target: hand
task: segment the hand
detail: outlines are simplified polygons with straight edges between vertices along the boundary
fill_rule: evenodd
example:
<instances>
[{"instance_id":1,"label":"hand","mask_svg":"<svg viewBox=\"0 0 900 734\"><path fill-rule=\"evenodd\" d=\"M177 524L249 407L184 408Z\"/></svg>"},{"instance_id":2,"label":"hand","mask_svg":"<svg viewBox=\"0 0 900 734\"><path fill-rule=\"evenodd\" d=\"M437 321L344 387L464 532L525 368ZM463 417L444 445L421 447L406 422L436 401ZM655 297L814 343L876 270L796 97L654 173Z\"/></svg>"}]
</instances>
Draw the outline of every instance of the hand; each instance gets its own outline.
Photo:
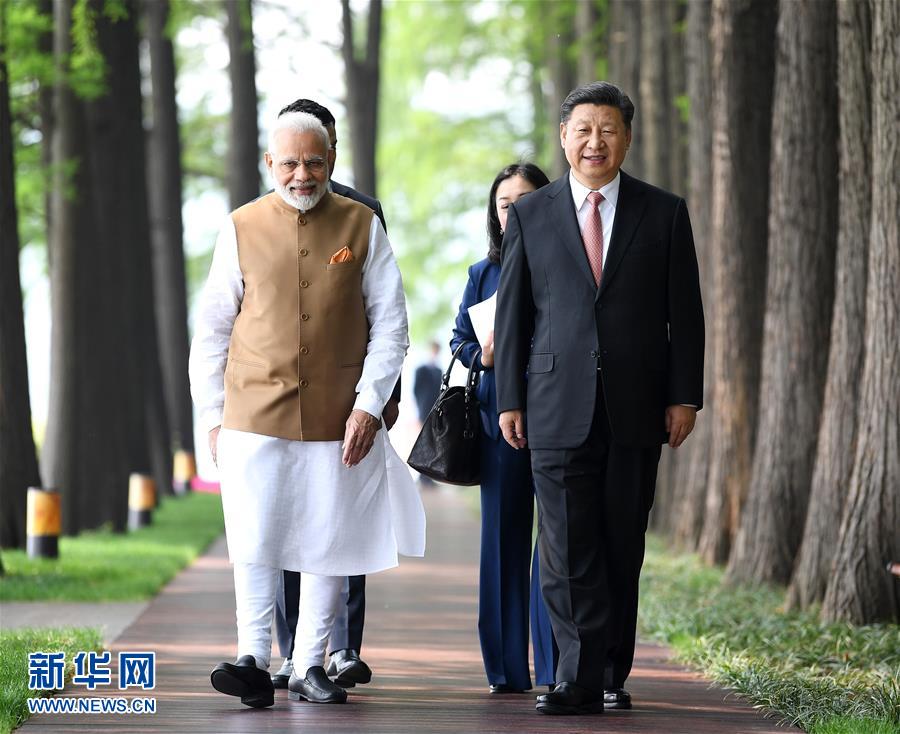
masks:
<instances>
[{"instance_id":1,"label":"hand","mask_svg":"<svg viewBox=\"0 0 900 734\"><path fill-rule=\"evenodd\" d=\"M208 434L208 441L211 454L214 463L217 467L217 444L218 436L222 425L219 425L210 430Z\"/></svg>"},{"instance_id":2,"label":"hand","mask_svg":"<svg viewBox=\"0 0 900 734\"><path fill-rule=\"evenodd\" d=\"M500 413L499 418L499 426L504 438L510 446L516 449L520 449L525 447L527 442L524 432L524 416L523 411L517 410L511 410Z\"/></svg>"},{"instance_id":3,"label":"hand","mask_svg":"<svg viewBox=\"0 0 900 734\"><path fill-rule=\"evenodd\" d=\"M383 410L382 416L386 429L389 430L395 425L399 415L399 408L398 401L392 398L391 397L386 404Z\"/></svg>"},{"instance_id":4,"label":"hand","mask_svg":"<svg viewBox=\"0 0 900 734\"><path fill-rule=\"evenodd\" d=\"M352 467L358 464L369 452L373 446L376 433L380 425L380 421L369 413L359 409L354 409L347 420L344 439L342 446L343 450L342 461L346 467Z\"/></svg>"},{"instance_id":5,"label":"hand","mask_svg":"<svg viewBox=\"0 0 900 734\"><path fill-rule=\"evenodd\" d=\"M482 345L481 362L484 367L493 367L494 363L494 332L492 329L488 335L486 343Z\"/></svg>"},{"instance_id":6,"label":"hand","mask_svg":"<svg viewBox=\"0 0 900 734\"><path fill-rule=\"evenodd\" d=\"M695 423L697 409L692 407L681 405L673 405L666 408L665 424L669 437L669 445L673 448L678 448L692 431Z\"/></svg>"}]
</instances>

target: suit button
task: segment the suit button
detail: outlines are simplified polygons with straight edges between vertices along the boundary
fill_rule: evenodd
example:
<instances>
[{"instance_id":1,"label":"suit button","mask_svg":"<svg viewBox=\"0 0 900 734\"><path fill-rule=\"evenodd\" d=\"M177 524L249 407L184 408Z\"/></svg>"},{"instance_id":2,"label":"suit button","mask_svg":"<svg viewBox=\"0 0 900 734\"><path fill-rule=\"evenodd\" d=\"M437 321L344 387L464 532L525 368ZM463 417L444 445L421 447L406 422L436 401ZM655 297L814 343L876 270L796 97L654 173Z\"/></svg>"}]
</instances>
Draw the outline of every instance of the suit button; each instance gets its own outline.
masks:
<instances>
[{"instance_id":1,"label":"suit button","mask_svg":"<svg viewBox=\"0 0 900 734\"><path fill-rule=\"evenodd\" d=\"M306 388L309 384L307 380L302 378L299 382L299 386L302 388Z\"/></svg>"},{"instance_id":2,"label":"suit button","mask_svg":"<svg viewBox=\"0 0 900 734\"><path fill-rule=\"evenodd\" d=\"M306 288L309 286L309 282L305 280L301 280L299 283L300 287L302 288Z\"/></svg>"},{"instance_id":3,"label":"suit button","mask_svg":"<svg viewBox=\"0 0 900 734\"><path fill-rule=\"evenodd\" d=\"M596 350L592 350L590 353L591 358L595 358L596 359L599 355L597 351Z\"/></svg>"},{"instance_id":4,"label":"suit button","mask_svg":"<svg viewBox=\"0 0 900 734\"><path fill-rule=\"evenodd\" d=\"M299 350L300 354L306 355L309 351L307 347L306 346L302 346Z\"/></svg>"},{"instance_id":5,"label":"suit button","mask_svg":"<svg viewBox=\"0 0 900 734\"><path fill-rule=\"evenodd\" d=\"M300 315L300 319L303 321L307 321L310 318L308 314L304 313L301 313Z\"/></svg>"},{"instance_id":6,"label":"suit button","mask_svg":"<svg viewBox=\"0 0 900 734\"><path fill-rule=\"evenodd\" d=\"M299 249L299 254L304 257L308 255L309 253L308 249L304 248Z\"/></svg>"}]
</instances>

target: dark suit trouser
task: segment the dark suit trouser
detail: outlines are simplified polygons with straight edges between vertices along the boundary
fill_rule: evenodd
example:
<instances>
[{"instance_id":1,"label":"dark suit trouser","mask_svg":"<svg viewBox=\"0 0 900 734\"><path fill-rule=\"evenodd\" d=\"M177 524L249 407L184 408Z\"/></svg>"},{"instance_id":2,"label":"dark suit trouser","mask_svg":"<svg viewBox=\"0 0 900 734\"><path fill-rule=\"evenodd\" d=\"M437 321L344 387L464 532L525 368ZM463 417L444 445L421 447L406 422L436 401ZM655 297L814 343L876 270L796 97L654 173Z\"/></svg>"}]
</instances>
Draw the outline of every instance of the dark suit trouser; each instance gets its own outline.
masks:
<instances>
[{"instance_id":1,"label":"dark suit trouser","mask_svg":"<svg viewBox=\"0 0 900 734\"><path fill-rule=\"evenodd\" d=\"M348 594L342 598L342 603L346 603L346 610L340 610L336 615L329 642L329 652L345 649L352 649L359 652L361 648L365 615L365 575L348 577ZM276 595L275 630L281 657L292 657L296 627L298 622L301 573L289 571L282 571L282 587Z\"/></svg>"},{"instance_id":2,"label":"dark suit trouser","mask_svg":"<svg viewBox=\"0 0 900 734\"><path fill-rule=\"evenodd\" d=\"M532 449L531 453L536 492L541 515L539 534L541 586L559 651L556 681L571 681L594 691L623 686L633 664L639 576L644 554L644 537L653 496L661 447L624 447L612 443L606 411L600 398L587 441L576 449Z\"/></svg>"}]
</instances>

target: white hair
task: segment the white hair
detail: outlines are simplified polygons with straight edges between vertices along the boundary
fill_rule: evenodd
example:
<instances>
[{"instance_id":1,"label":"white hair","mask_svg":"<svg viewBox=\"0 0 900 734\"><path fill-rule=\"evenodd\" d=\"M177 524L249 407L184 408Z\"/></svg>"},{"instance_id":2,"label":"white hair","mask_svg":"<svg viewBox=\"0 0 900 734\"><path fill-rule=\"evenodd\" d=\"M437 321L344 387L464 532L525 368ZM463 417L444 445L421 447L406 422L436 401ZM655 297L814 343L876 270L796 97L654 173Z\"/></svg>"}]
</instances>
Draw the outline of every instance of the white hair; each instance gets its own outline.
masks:
<instances>
[{"instance_id":1,"label":"white hair","mask_svg":"<svg viewBox=\"0 0 900 734\"><path fill-rule=\"evenodd\" d=\"M330 146L330 138L324 126L318 118L311 114L303 112L289 112L278 117L269 132L268 141L268 150L271 155L275 149L275 137L281 130L290 130L297 133L313 132L322 139L326 152Z\"/></svg>"}]
</instances>

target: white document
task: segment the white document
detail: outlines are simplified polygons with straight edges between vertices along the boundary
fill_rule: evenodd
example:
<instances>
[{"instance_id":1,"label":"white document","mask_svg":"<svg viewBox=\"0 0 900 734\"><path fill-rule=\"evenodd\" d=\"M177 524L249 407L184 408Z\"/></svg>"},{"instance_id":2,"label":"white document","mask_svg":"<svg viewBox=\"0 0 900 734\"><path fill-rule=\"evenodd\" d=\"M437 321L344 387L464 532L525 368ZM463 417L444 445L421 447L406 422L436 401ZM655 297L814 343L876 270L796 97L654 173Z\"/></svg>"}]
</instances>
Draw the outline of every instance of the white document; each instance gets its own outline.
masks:
<instances>
[{"instance_id":1,"label":"white document","mask_svg":"<svg viewBox=\"0 0 900 734\"><path fill-rule=\"evenodd\" d=\"M494 329L494 325L497 297L496 291L491 297L468 308L468 312L476 335L481 346L486 343L490 332Z\"/></svg>"}]
</instances>

